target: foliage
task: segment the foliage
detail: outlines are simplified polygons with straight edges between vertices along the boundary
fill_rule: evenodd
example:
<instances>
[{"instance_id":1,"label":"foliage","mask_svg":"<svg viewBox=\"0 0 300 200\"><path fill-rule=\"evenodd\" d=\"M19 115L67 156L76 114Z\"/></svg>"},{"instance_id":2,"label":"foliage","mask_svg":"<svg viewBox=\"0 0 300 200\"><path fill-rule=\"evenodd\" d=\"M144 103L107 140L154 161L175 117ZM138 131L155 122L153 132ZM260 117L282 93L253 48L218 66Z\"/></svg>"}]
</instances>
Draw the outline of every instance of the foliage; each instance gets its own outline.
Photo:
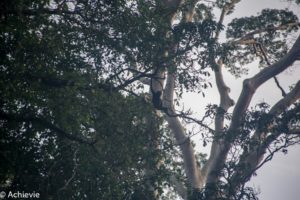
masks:
<instances>
[{"instance_id":1,"label":"foliage","mask_svg":"<svg viewBox=\"0 0 300 200\"><path fill-rule=\"evenodd\" d=\"M194 120L183 112L177 115L187 122L194 121L202 128L203 146L216 139L224 140L231 144L233 150L222 169L222 175L216 185L209 185L201 191L191 188L185 169L181 145L190 140L175 142L170 130L164 119L165 115L158 114L149 100L148 85L143 82L144 79L152 82L157 79L156 72L176 73L175 90L178 100L185 91L205 94L205 89L213 86L210 80L211 73L218 72L217 60L222 60L229 71L236 76L241 76L248 71L243 65L259 60L262 67L275 62L288 52L287 36L299 29L298 17L289 10L265 9L256 16L234 19L225 27L221 20L217 20L213 10L227 8L227 16L234 11L234 1L217 0L213 3L201 1L195 4L195 13L192 20L183 22L184 14L194 2L189 0L174 10L164 6L163 2L152 0L119 0L115 1L101 0L45 0L39 1L5 0L0 3L0 159L3 161L0 168L0 188L6 191L39 191L44 199L155 199L155 193L162 199L178 198L176 187L171 180L174 176L188 190L190 199L212 199L217 192L219 199L256 199L256 192L242 184L252 176L254 170L237 158L256 149L258 140L252 140L257 130L262 132L269 129L272 123L272 131L277 138L271 142L260 146L269 145L271 154L264 161L269 161L274 153L298 142L298 137L280 134L288 132L289 127L298 123L299 115L299 101L278 116L270 115L270 107L263 103L248 111L238 129L238 137L234 137L229 127L225 126L223 132L228 134L224 136L218 136L205 124L221 116L229 123L232 118L231 114L216 105L209 105L202 120ZM206 154L194 154L199 166L205 165L207 161ZM226 42L220 42L217 35L223 30L226 34ZM268 60L264 57L267 48ZM238 176L241 171L248 173Z\"/></svg>"},{"instance_id":2,"label":"foliage","mask_svg":"<svg viewBox=\"0 0 300 200\"><path fill-rule=\"evenodd\" d=\"M118 86L123 87L121 82L116 81L121 77L128 78L124 69L128 63L124 50L125 46L139 46L142 42L133 39L143 24L131 24L132 29L128 30L122 24L137 23L129 18L136 15L130 8L122 8L126 1L119 1L117 6L102 2L77 2L76 7L71 11L73 5L60 1L48 3L48 1L16 2L7 1L1 3L1 129L1 159L4 163L1 167L1 186L6 190L39 191L44 199L127 199L139 192L145 196L148 188L142 186L150 181L160 183L166 175L165 169L157 169L151 177L145 176L145 169L154 169L158 160L163 158L173 149L155 150L156 141L165 138L165 146L170 142L161 125L161 119L157 118L143 99L118 92ZM137 52L143 54L149 51L142 46ZM121 10L120 16L113 14ZM121 30L123 36L115 34ZM120 45L120 40L124 41L124 47ZM150 118L154 123L148 124ZM120 72L121 76L113 77ZM143 40L149 35L144 35Z\"/></svg>"}]
</instances>

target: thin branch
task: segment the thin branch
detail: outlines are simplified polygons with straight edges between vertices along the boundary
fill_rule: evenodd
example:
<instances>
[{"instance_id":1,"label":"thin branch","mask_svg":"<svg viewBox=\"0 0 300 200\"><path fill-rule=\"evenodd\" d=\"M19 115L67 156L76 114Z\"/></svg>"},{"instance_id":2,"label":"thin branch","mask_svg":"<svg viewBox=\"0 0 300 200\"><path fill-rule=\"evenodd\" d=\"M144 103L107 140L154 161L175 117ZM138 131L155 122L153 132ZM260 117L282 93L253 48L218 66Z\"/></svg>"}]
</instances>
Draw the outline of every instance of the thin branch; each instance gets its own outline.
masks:
<instances>
[{"instance_id":1,"label":"thin branch","mask_svg":"<svg viewBox=\"0 0 300 200\"><path fill-rule=\"evenodd\" d=\"M173 114L165 113L170 117L178 117L184 119L189 120L203 127L209 131L209 132L214 134L216 131L208 126L209 125L204 124L203 120L199 120L192 117L190 117L185 113L177 114Z\"/></svg>"},{"instance_id":2,"label":"thin branch","mask_svg":"<svg viewBox=\"0 0 300 200\"><path fill-rule=\"evenodd\" d=\"M225 6L224 6L221 13L218 23L219 26L221 26L222 25L226 14L228 10L229 9ZM222 29L218 28L216 32L215 39L218 39L219 37L219 35L221 30Z\"/></svg>"},{"instance_id":3,"label":"thin branch","mask_svg":"<svg viewBox=\"0 0 300 200\"><path fill-rule=\"evenodd\" d=\"M218 39L219 38L220 30L221 32L221 27L223 23L225 16L228 12L231 9L239 2L241 1L239 0L233 0L232 2L225 4L225 5L222 10L220 15L218 23L219 27L216 32L215 39Z\"/></svg>"},{"instance_id":4,"label":"thin branch","mask_svg":"<svg viewBox=\"0 0 300 200\"><path fill-rule=\"evenodd\" d=\"M262 54L268 66L272 65L271 64L264 49L265 48L263 48L261 43L259 43L255 42L257 43L253 45L257 45L259 47L260 51ZM276 76L273 77L277 87L279 88L281 92L283 97L286 96L286 92L284 90L281 86Z\"/></svg>"},{"instance_id":5,"label":"thin branch","mask_svg":"<svg viewBox=\"0 0 300 200\"><path fill-rule=\"evenodd\" d=\"M78 164L77 160L78 148L74 151L73 160L74 166L73 168L71 177L66 181L65 182L64 186L59 189L58 188L58 193L62 191L62 190L66 190L69 185L74 178L75 178L77 169L79 164Z\"/></svg>"},{"instance_id":6,"label":"thin branch","mask_svg":"<svg viewBox=\"0 0 300 200\"><path fill-rule=\"evenodd\" d=\"M276 85L280 90L283 97L286 96L286 93L283 88L280 84L276 76L273 77Z\"/></svg>"},{"instance_id":7,"label":"thin branch","mask_svg":"<svg viewBox=\"0 0 300 200\"><path fill-rule=\"evenodd\" d=\"M293 23L283 24L285 25L274 26L268 27L253 31L247 34L246 34L242 37L238 39L229 41L229 43L236 44L245 44L245 42L248 43L247 41L251 42L252 38L253 40L254 35L266 32L280 30L286 30L288 28L296 26L300 26L300 23L298 22L291 22Z\"/></svg>"},{"instance_id":8,"label":"thin branch","mask_svg":"<svg viewBox=\"0 0 300 200\"><path fill-rule=\"evenodd\" d=\"M142 78L147 77L151 77L154 75L152 74L147 74L147 72L151 71L150 67L149 69L147 69L143 72L136 76L135 76L132 78L125 81L119 85L115 87L115 90L121 90L128 86L129 85L135 82L135 81L139 81Z\"/></svg>"},{"instance_id":9,"label":"thin branch","mask_svg":"<svg viewBox=\"0 0 300 200\"><path fill-rule=\"evenodd\" d=\"M137 62L134 62L132 65L132 67L130 67L132 73L135 75L141 74L142 73L138 70L137 69ZM146 85L150 86L151 82L151 79L148 77L141 77L139 81L145 85Z\"/></svg>"}]
</instances>

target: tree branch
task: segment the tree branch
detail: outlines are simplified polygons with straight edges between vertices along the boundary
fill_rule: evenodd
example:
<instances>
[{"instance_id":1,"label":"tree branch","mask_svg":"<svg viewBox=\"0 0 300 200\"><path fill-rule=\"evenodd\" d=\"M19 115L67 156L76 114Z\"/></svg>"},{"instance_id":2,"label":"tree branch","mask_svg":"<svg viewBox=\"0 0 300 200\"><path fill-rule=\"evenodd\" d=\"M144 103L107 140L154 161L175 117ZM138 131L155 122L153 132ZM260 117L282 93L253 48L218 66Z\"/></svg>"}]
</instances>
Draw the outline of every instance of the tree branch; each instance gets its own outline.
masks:
<instances>
[{"instance_id":1,"label":"tree branch","mask_svg":"<svg viewBox=\"0 0 300 200\"><path fill-rule=\"evenodd\" d=\"M262 46L262 44L255 41L254 45L257 45L258 46L261 53L262 53L263 57L265 60L268 66L272 65L271 64L267 56L267 54ZM281 86L276 76L273 77L277 87L279 88L281 92L283 97L286 96L286 92L284 90Z\"/></svg>"},{"instance_id":2,"label":"tree branch","mask_svg":"<svg viewBox=\"0 0 300 200\"><path fill-rule=\"evenodd\" d=\"M300 128L296 128L294 129L290 129L288 133L285 134L292 135L296 135L300 136Z\"/></svg>"},{"instance_id":3,"label":"tree branch","mask_svg":"<svg viewBox=\"0 0 300 200\"><path fill-rule=\"evenodd\" d=\"M232 142L239 134L239 130L240 124L247 109L257 88L265 82L280 73L286 69L295 62L299 58L300 54L300 35L291 49L284 57L274 64L267 68L265 68L250 79L246 79L243 84L243 88L236 105L233 111L231 123L229 127L227 136L224 140L224 143L220 147L218 156L214 160L216 164L214 166L211 170L213 173L218 175L221 171L225 163L227 156L232 144ZM216 177L212 174L211 182L215 182L217 181Z\"/></svg>"},{"instance_id":4,"label":"tree branch","mask_svg":"<svg viewBox=\"0 0 300 200\"><path fill-rule=\"evenodd\" d=\"M286 69L290 66L297 60L299 59L300 53L300 35L293 46L287 54L281 59L280 60L269 67L262 70L250 79L246 79L243 84L243 88L239 98L233 112L232 122L230 126L230 130L235 130L239 125L241 121L241 115L244 115L248 107L255 92L258 87L271 78L277 75Z\"/></svg>"},{"instance_id":5,"label":"tree branch","mask_svg":"<svg viewBox=\"0 0 300 200\"><path fill-rule=\"evenodd\" d=\"M283 24L285 25L274 26L268 27L253 31L236 40L233 40L228 43L239 44L249 44L249 42L251 42L254 36L254 35L270 31L282 30L286 30L288 28L295 26L300 26L300 23L298 22L291 22L293 23Z\"/></svg>"},{"instance_id":6,"label":"tree branch","mask_svg":"<svg viewBox=\"0 0 300 200\"><path fill-rule=\"evenodd\" d=\"M253 142L248 151L244 151L240 157L240 161L237 165L242 167L238 170L236 172L231 179L231 182L234 186L234 188L240 185L245 183L257 169L258 166L263 159L264 153L265 155L266 150L271 143L277 139L280 134L276 133L273 133L266 138L263 136L258 137L258 135L266 135L266 133L262 133L257 129L255 133L251 139ZM284 112L287 108L300 99L300 81L298 81L295 87L283 98L276 103L271 109L268 114L274 117L279 115ZM296 134L294 135L300 134L300 129L293 129L289 130L288 134ZM273 125L272 124L267 127L265 132L272 129Z\"/></svg>"},{"instance_id":7,"label":"tree branch","mask_svg":"<svg viewBox=\"0 0 300 200\"><path fill-rule=\"evenodd\" d=\"M234 105L234 101L229 96L230 89L225 83L223 77L222 70L223 64L220 58L219 63L215 63L215 71L214 69L216 83L218 91L220 95L220 102L218 110L215 119L215 132L209 158L205 165L203 166L202 170L203 176L207 183L215 182L218 177L218 173L215 172L217 167L217 163L222 153L221 153L224 146L224 141L221 140L220 137L222 134L224 127L224 116L230 107ZM239 2L239 0L235 0L230 3L226 4L223 8L219 18L218 24L220 27L223 23L225 16L231 8L233 8L235 4ZM221 28L217 28L215 39L219 38Z\"/></svg>"},{"instance_id":8,"label":"tree branch","mask_svg":"<svg viewBox=\"0 0 300 200\"><path fill-rule=\"evenodd\" d=\"M164 92L164 102L168 102L168 112L170 112L170 115L165 115L165 117L168 123L170 128L174 134L176 140L178 144L182 144L180 146L183 156L185 170L188 180L191 185L192 189L199 189L203 187L203 179L198 165L195 157L195 153L191 142L185 133L185 130L178 118L179 117L173 117L172 114L176 114L174 109L173 100L173 96L175 84L175 76L173 73L169 73L167 77L167 81L166 86Z\"/></svg>"},{"instance_id":9,"label":"tree branch","mask_svg":"<svg viewBox=\"0 0 300 200\"><path fill-rule=\"evenodd\" d=\"M221 138L222 134L224 131L224 116L230 107L234 105L234 101L231 99L229 95L230 89L225 83L223 77L222 71L222 67L223 65L221 61L217 64L216 65L217 69L214 70L216 83L220 97L220 102L215 119L215 133L214 138L211 149L210 156L206 164L203 168L202 171L204 175L205 179L207 176L207 181L208 183L216 181L216 180L218 176L219 175L214 172L217 167L218 158L221 154L222 148L224 146L224 142Z\"/></svg>"},{"instance_id":10,"label":"tree branch","mask_svg":"<svg viewBox=\"0 0 300 200\"><path fill-rule=\"evenodd\" d=\"M239 0L233 0L232 2L225 4L225 5L222 10L221 13L220 17L219 18L218 25L220 26L217 30L216 32L215 39L218 39L219 37L219 33L220 35L221 28L220 28L223 23L225 16L228 12L231 9L239 2L241 1Z\"/></svg>"},{"instance_id":11,"label":"tree branch","mask_svg":"<svg viewBox=\"0 0 300 200\"><path fill-rule=\"evenodd\" d=\"M269 114L273 115L277 115L281 113L286 109L293 103L300 99L300 81L298 81L294 88L288 94L274 105L271 109L269 113Z\"/></svg>"}]
</instances>

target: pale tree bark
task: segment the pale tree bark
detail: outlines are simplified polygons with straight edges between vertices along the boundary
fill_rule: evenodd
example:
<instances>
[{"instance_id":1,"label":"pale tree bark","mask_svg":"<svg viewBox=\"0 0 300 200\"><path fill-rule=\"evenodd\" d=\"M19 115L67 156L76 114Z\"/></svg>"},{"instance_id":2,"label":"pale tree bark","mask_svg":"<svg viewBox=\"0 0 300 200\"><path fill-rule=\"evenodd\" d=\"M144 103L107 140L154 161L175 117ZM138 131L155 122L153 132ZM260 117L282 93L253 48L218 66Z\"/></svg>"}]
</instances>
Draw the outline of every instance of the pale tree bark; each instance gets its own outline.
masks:
<instances>
[{"instance_id":1,"label":"pale tree bark","mask_svg":"<svg viewBox=\"0 0 300 200\"><path fill-rule=\"evenodd\" d=\"M191 185L192 189L199 189L199 190L203 187L204 181L203 183L203 178L200 170L200 166L197 163L195 156L195 152L189 137L186 136L185 130L178 118L175 111L173 103L173 97L175 82L175 74L169 73L167 78L167 82L164 94L164 99L165 105L168 105L168 113L165 117L175 137L177 142L180 146L181 151L183 156L185 171L187 178Z\"/></svg>"},{"instance_id":2,"label":"pale tree bark","mask_svg":"<svg viewBox=\"0 0 300 200\"><path fill-rule=\"evenodd\" d=\"M300 59L300 36L299 36L290 51L280 60L269 67L265 68L251 78L244 81L243 88L236 105L233 110L231 123L227 132L230 134L230 138L226 139L219 154L215 159L216 165L209 170L215 172L211 174L208 174L207 179L211 182L216 182L218 179L218 174L220 174L221 170L224 166L227 155L232 145L230 141L232 141L240 134L239 129L241 122L246 111L248 107L257 88L259 87L268 80L282 72L294 63L295 61Z\"/></svg>"},{"instance_id":3,"label":"pale tree bark","mask_svg":"<svg viewBox=\"0 0 300 200\"><path fill-rule=\"evenodd\" d=\"M249 105L254 94L257 88L259 87L268 80L282 72L294 63L295 61L300 59L300 35L289 52L281 59L280 60L269 67L265 68L258 73L250 79L246 79L243 84L243 89L241 94L234 109L233 113L232 122L230 128L232 130L236 129L239 125L241 120L241 114L244 114Z\"/></svg>"},{"instance_id":4,"label":"pale tree bark","mask_svg":"<svg viewBox=\"0 0 300 200\"><path fill-rule=\"evenodd\" d=\"M225 142L224 133L224 116L230 107L234 105L234 101L229 97L230 88L225 84L222 73L222 69L223 63L222 65L221 61L216 65L217 69L213 72L215 72L215 77L216 83L220 96L220 102L215 119L215 133L210 153L210 156L206 164L203 168L203 173L207 184L215 182L218 177L218 174L214 171L217 169L217 165L219 161L219 156L222 155L221 152L224 151Z\"/></svg>"},{"instance_id":5,"label":"pale tree bark","mask_svg":"<svg viewBox=\"0 0 300 200\"><path fill-rule=\"evenodd\" d=\"M200 190L203 186L203 179L201 174L200 167L197 163L194 150L191 142L189 138L186 134L185 130L177 116L174 107L173 103L174 99L175 79L175 74L170 71L176 71L177 70L171 69L175 67L171 61L169 61L166 66L159 68L163 70L157 70L154 75L151 86L152 87L153 101L158 106L154 106L166 112L165 117L171 130L172 131L177 142L180 146L180 149L183 155L184 167L190 187L194 190ZM171 20L170 24L171 26L172 22L173 16L179 7L183 3L187 3L187 9L183 13L183 17L180 23L184 23L192 21L194 13L194 9L196 4L199 0L185 1L175 1L167 0L162 3L170 7L168 10L173 11ZM177 189L179 194L185 199L187 198L187 192L183 186L175 183L177 182L173 180L175 189ZM170 53L175 53L175 48L176 44L171 44L164 53L163 57L167 59ZM161 95L162 99L161 105L157 103L158 96ZM166 71L169 71L167 75L167 82L164 88L165 81ZM169 49L173 52L168 52Z\"/></svg>"},{"instance_id":6,"label":"pale tree bark","mask_svg":"<svg viewBox=\"0 0 300 200\"><path fill-rule=\"evenodd\" d=\"M185 171L188 181L192 189L199 189L203 187L203 181L201 173L195 157L195 152L191 143L185 132L184 128L176 115L173 103L174 99L175 73L167 73L167 71L174 71L172 61L168 60L170 55L175 53L176 42L168 46L164 47L158 60L158 65L153 71L153 76L150 82L150 91L152 94L152 102L155 108L166 112L165 118L177 142L180 146L184 161ZM165 22L169 28L172 25L174 16L182 3L188 3L188 7L183 14L182 23L190 22L193 18L195 6L198 0L185 1L181 0L165 0L158 3L166 12ZM171 181L175 189L183 199L187 199L187 188L174 177L171 177ZM167 29L166 31L162 31L161 36L167 38Z\"/></svg>"},{"instance_id":7,"label":"pale tree bark","mask_svg":"<svg viewBox=\"0 0 300 200\"><path fill-rule=\"evenodd\" d=\"M153 70L153 76L151 79L150 87L152 94L152 101L155 108L159 110L163 110L166 114L164 116L176 140L180 147L183 157L185 171L190 186L194 189L200 190L205 186L217 184L226 161L228 153L232 146L232 143L240 133L239 130L241 123L256 90L264 83L282 72L296 61L300 59L300 36L294 44L290 51L281 59L277 62L262 70L251 78L244 81L242 91L234 108L228 130L225 131L224 126L225 115L229 108L234 105L234 101L230 98L229 94L230 90L225 83L222 74L222 62L215 63L215 75L216 83L220 96L220 100L219 107L216 114L215 123L214 137L209 158L206 164L201 168L197 163L195 156L195 151L189 138L184 128L177 115L173 104L174 98L175 83L176 67L168 57L176 52L175 48L176 44L170 44L164 48L159 59L163 63ZM260 138L260 145L254 147L256 153L248 154L242 154L239 162L250 163L250 169L255 169L258 165L265 152L265 148L272 142L269 136ZM171 26L173 18L180 6L187 1L175 0L166 0L159 3L167 11L166 23ZM270 114L276 111L276 115L283 111L279 111L280 105L285 109L293 102L298 99L298 83L294 90L288 94L271 109ZM184 23L192 21L195 7L197 1L191 0L187 11L182 13L182 19L180 23ZM223 23L224 17L234 6L240 0L234 0L224 7L220 17L219 24ZM182 185L173 180L175 187L183 198L186 198L185 189ZM237 44L249 44L244 42L249 38L243 38L233 42ZM237 172L234 177L244 177L245 175ZM294 129L289 132L299 134L299 129ZM217 41L220 31L217 29L215 37ZM167 32L163 32L162 37L167 37ZM248 34L257 34L261 32L257 31ZM242 180L236 186L246 181L246 179ZM286 27L278 27L279 31Z\"/></svg>"},{"instance_id":8,"label":"pale tree bark","mask_svg":"<svg viewBox=\"0 0 300 200\"><path fill-rule=\"evenodd\" d=\"M165 81L166 79L166 72L168 68L168 65L170 54L175 54L175 46L178 45L174 42L167 46L163 47L161 54L157 59L158 63L155 69L153 69L153 76L151 79L150 87L152 94L152 100L153 104L156 109L163 110L162 99ZM165 13L164 25L166 30L160 30L161 37L168 38L168 32L173 24L174 17L179 10L179 7L183 4L187 4L185 11L183 13L183 17L181 23L191 22L193 18L195 6L199 0L165 0L157 2L160 7L161 6Z\"/></svg>"},{"instance_id":9,"label":"pale tree bark","mask_svg":"<svg viewBox=\"0 0 300 200\"><path fill-rule=\"evenodd\" d=\"M219 156L222 155L222 151L227 150L223 148L225 148L224 133L225 135L224 128L224 117L229 108L234 105L234 101L230 98L229 93L230 93L230 89L226 84L223 77L222 70L223 64L221 58L217 63L213 63L215 67L214 73L215 75L215 79L217 87L220 97L220 101L218 109L216 114L215 121L215 130L214 137L211 149L209 158L202 170L204 178L207 184L214 183L218 177L218 173L216 172L221 169L218 169L217 162L219 162ZM220 15L218 24L223 24L225 16L240 0L233 0L232 2L225 5ZM216 31L215 39L217 40L219 39L220 29ZM215 60L212 61L215 62Z\"/></svg>"},{"instance_id":10,"label":"pale tree bark","mask_svg":"<svg viewBox=\"0 0 300 200\"><path fill-rule=\"evenodd\" d=\"M234 189L243 184L250 179L251 175L254 173L261 163L268 147L271 143L277 139L282 133L272 133L272 129L274 126L274 124L270 124L263 132L257 129L253 136L251 144L255 144L251 146L250 145L249 150L242 152L244 153L240 156L240 160L237 166L241 166L240 170L236 171L231 180L232 185L233 189ZM271 109L268 114L271 116L275 117L281 114L286 110L294 103L300 99L300 81L298 81L295 87L283 98L276 103ZM293 134L298 135L300 130L296 129L291 129L285 134ZM267 132L271 131L271 132L267 137Z\"/></svg>"}]
</instances>

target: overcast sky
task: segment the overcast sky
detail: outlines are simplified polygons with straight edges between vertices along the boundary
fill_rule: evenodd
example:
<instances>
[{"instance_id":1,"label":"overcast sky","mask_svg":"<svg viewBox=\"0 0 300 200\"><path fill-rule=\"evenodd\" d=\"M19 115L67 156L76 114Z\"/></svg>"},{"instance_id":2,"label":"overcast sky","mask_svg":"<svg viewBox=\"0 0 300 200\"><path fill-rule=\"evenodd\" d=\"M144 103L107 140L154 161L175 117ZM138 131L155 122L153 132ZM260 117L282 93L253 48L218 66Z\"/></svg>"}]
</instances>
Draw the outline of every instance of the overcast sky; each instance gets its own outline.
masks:
<instances>
[{"instance_id":1,"label":"overcast sky","mask_svg":"<svg viewBox=\"0 0 300 200\"><path fill-rule=\"evenodd\" d=\"M252 178L249 184L250 185L260 189L260 194L259 196L261 200L300 200L300 145L297 146L289 148L288 154L279 153L275 155L272 161L268 163L258 170L257 176ZM293 9L300 19L300 7L282 0L242 0L242 2L237 5L235 16L249 16L254 15L264 8L288 8ZM185 109L189 107L200 115L207 104L207 103L218 104L219 95L215 87L205 92L206 96L204 99L202 95L192 94L184 95L184 101ZM258 89L257 92L252 101L252 106L256 103L264 101L271 105L278 101L281 97L280 90L275 85L274 80L270 80ZM240 79L236 79L228 73L224 73L225 82L231 89L230 96L236 101L241 91L242 86L242 82L245 78L249 77L258 72L257 64L252 64L250 68L249 74ZM288 87L293 83L300 79L300 64L298 61L289 69L281 74L278 78L282 86L288 91ZM197 149L203 151L202 144L198 143ZM194 137L194 141L197 142L197 137ZM206 152L209 149L205 149Z\"/></svg>"}]
</instances>

